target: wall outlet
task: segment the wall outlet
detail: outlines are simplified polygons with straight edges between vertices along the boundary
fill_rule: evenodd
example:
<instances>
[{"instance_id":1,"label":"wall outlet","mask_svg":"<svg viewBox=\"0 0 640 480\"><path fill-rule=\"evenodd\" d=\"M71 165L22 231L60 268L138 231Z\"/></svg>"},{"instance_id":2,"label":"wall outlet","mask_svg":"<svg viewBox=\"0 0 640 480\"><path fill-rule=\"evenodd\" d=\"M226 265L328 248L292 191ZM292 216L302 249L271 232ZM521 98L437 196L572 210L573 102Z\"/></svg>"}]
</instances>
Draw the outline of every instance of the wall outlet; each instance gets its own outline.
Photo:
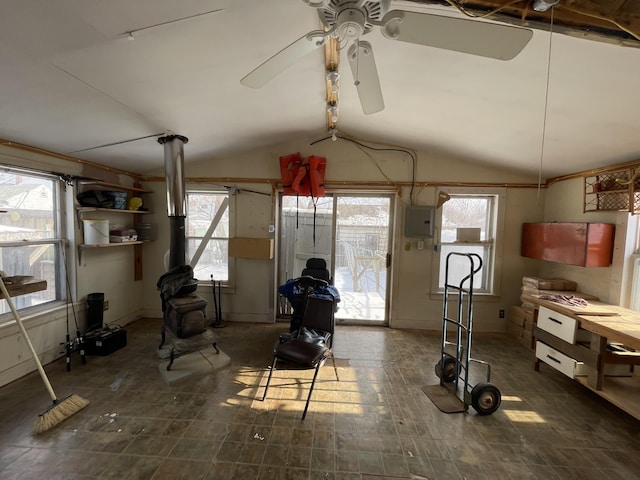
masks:
<instances>
[{"instance_id":1,"label":"wall outlet","mask_svg":"<svg viewBox=\"0 0 640 480\"><path fill-rule=\"evenodd\" d=\"M505 318L505 311L504 309L500 309L499 312L499 318Z\"/></svg>"},{"instance_id":2,"label":"wall outlet","mask_svg":"<svg viewBox=\"0 0 640 480\"><path fill-rule=\"evenodd\" d=\"M103 302L103 310L105 311L109 309L109 302L108 300Z\"/></svg>"}]
</instances>

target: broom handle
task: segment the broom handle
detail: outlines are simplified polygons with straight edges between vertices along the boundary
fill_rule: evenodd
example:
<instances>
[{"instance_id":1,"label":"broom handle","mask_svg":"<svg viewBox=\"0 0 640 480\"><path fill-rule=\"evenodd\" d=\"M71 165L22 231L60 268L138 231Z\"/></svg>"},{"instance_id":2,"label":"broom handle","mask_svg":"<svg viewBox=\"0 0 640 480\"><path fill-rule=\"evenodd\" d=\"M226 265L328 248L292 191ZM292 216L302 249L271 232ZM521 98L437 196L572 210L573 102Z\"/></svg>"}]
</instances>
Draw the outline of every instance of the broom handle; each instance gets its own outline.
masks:
<instances>
[{"instance_id":1,"label":"broom handle","mask_svg":"<svg viewBox=\"0 0 640 480\"><path fill-rule=\"evenodd\" d=\"M4 297L8 304L19 328L30 350L41 377L54 403L57 399L57 398L42 366L35 349L30 339L18 313L7 290L4 281L0 275L0 288Z\"/></svg>"}]
</instances>

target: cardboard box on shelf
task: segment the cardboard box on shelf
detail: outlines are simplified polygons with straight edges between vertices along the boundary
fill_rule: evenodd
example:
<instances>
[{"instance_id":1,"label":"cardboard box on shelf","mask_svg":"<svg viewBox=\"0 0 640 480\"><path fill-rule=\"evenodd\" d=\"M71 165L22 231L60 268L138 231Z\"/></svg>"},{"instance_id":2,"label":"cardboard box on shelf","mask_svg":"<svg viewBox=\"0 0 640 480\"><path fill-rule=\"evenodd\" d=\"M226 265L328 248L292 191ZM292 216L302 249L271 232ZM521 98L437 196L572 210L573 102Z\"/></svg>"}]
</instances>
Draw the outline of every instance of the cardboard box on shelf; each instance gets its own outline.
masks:
<instances>
[{"instance_id":1,"label":"cardboard box on shelf","mask_svg":"<svg viewBox=\"0 0 640 480\"><path fill-rule=\"evenodd\" d=\"M513 323L509 322L507 326L507 335L510 337L519 341L521 340L523 333L523 328Z\"/></svg>"},{"instance_id":2,"label":"cardboard box on shelf","mask_svg":"<svg viewBox=\"0 0 640 480\"><path fill-rule=\"evenodd\" d=\"M125 242L136 241L138 237L136 231L132 229L113 229L115 230L110 230L109 235L109 243L121 243Z\"/></svg>"},{"instance_id":3,"label":"cardboard box on shelf","mask_svg":"<svg viewBox=\"0 0 640 480\"><path fill-rule=\"evenodd\" d=\"M532 335L528 334L525 332L522 337L521 340L521 345L529 350L533 351L534 350L534 346L533 339Z\"/></svg>"},{"instance_id":4,"label":"cardboard box on shelf","mask_svg":"<svg viewBox=\"0 0 640 480\"><path fill-rule=\"evenodd\" d=\"M456 241L461 242L480 242L481 234L481 228L462 228L456 228Z\"/></svg>"},{"instance_id":5,"label":"cardboard box on shelf","mask_svg":"<svg viewBox=\"0 0 640 480\"><path fill-rule=\"evenodd\" d=\"M524 309L520 306L511 306L508 311L508 318L509 322L514 324L520 327L523 327L525 323L525 318L526 318Z\"/></svg>"},{"instance_id":6,"label":"cardboard box on shelf","mask_svg":"<svg viewBox=\"0 0 640 480\"><path fill-rule=\"evenodd\" d=\"M526 286L541 290L575 291L577 288L577 283L569 280L558 278L547 279L543 278L525 276L522 280L523 286Z\"/></svg>"}]
</instances>

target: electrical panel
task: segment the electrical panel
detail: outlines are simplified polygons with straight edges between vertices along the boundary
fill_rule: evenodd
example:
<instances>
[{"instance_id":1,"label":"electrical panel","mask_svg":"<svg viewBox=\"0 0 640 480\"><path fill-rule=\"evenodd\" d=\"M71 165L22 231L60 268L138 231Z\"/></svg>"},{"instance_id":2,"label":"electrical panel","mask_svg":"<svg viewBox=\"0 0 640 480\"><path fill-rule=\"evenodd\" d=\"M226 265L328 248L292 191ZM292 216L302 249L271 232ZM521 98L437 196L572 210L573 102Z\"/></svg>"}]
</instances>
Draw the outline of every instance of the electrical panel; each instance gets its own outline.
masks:
<instances>
[{"instance_id":1,"label":"electrical panel","mask_svg":"<svg viewBox=\"0 0 640 480\"><path fill-rule=\"evenodd\" d=\"M419 206L411 205L406 207L405 214L405 237L432 237L433 233L435 214L435 206Z\"/></svg>"}]
</instances>

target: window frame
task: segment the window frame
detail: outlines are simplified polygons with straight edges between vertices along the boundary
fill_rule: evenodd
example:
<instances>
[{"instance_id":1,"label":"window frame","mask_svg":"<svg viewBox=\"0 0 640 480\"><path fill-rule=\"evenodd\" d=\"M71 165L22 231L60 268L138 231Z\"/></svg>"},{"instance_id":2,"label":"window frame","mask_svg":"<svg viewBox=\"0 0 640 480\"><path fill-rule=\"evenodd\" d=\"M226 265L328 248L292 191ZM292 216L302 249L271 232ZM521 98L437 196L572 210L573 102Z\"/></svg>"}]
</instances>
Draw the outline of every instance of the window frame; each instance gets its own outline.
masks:
<instances>
[{"instance_id":1,"label":"window frame","mask_svg":"<svg viewBox=\"0 0 640 480\"><path fill-rule=\"evenodd\" d=\"M53 248L53 258L55 284L53 292L54 298L46 300L35 305L23 306L21 301L31 294L12 297L15 308L22 316L27 317L52 309L67 301L68 289L66 283L68 278L65 271L66 265L71 263L70 254L66 251L70 234L66 220L68 207L68 199L70 188L63 186L63 180L57 175L25 168L2 165L2 171L12 175L44 179L51 182L53 232L51 237L30 240L26 239L20 239L0 241L0 249L34 247L49 245ZM5 311L0 314L0 324L13 324L15 320L7 305ZM33 292L37 296L40 292Z\"/></svg>"},{"instance_id":2,"label":"window frame","mask_svg":"<svg viewBox=\"0 0 640 480\"><path fill-rule=\"evenodd\" d=\"M487 239L478 243L464 244L467 245L482 245L489 249L491 261L484 265L484 271L486 288L474 290L474 296L481 298L490 298L499 296L501 292L501 278L503 251L503 245L505 216L506 188L472 187L441 187L436 190L436 198L439 198L440 192L445 193L451 197L457 197L461 198L468 197L493 197L493 202L488 223L491 227L491 233L487 235ZM440 287L440 273L441 263L446 261L446 257L442 256L442 245L455 245L455 242L442 242L442 207L436 209L434 245L431 280L431 296L441 297L445 289Z\"/></svg>"},{"instance_id":3,"label":"window frame","mask_svg":"<svg viewBox=\"0 0 640 480\"><path fill-rule=\"evenodd\" d=\"M210 240L226 240L228 245L230 238L234 236L235 228L235 195L227 188L215 185L198 184L196 185L187 185L185 190L186 198L186 219L185 217L187 255L190 259L192 254L189 250L190 239L201 240L202 237L189 236L189 196L195 194L203 194L201 195L214 194L219 195L226 194L228 202L228 211L229 225L227 238L211 236ZM225 287L233 288L235 281L235 258L227 255L227 280L220 283ZM211 285L212 283L210 277L203 279L199 279L200 284Z\"/></svg>"}]
</instances>

